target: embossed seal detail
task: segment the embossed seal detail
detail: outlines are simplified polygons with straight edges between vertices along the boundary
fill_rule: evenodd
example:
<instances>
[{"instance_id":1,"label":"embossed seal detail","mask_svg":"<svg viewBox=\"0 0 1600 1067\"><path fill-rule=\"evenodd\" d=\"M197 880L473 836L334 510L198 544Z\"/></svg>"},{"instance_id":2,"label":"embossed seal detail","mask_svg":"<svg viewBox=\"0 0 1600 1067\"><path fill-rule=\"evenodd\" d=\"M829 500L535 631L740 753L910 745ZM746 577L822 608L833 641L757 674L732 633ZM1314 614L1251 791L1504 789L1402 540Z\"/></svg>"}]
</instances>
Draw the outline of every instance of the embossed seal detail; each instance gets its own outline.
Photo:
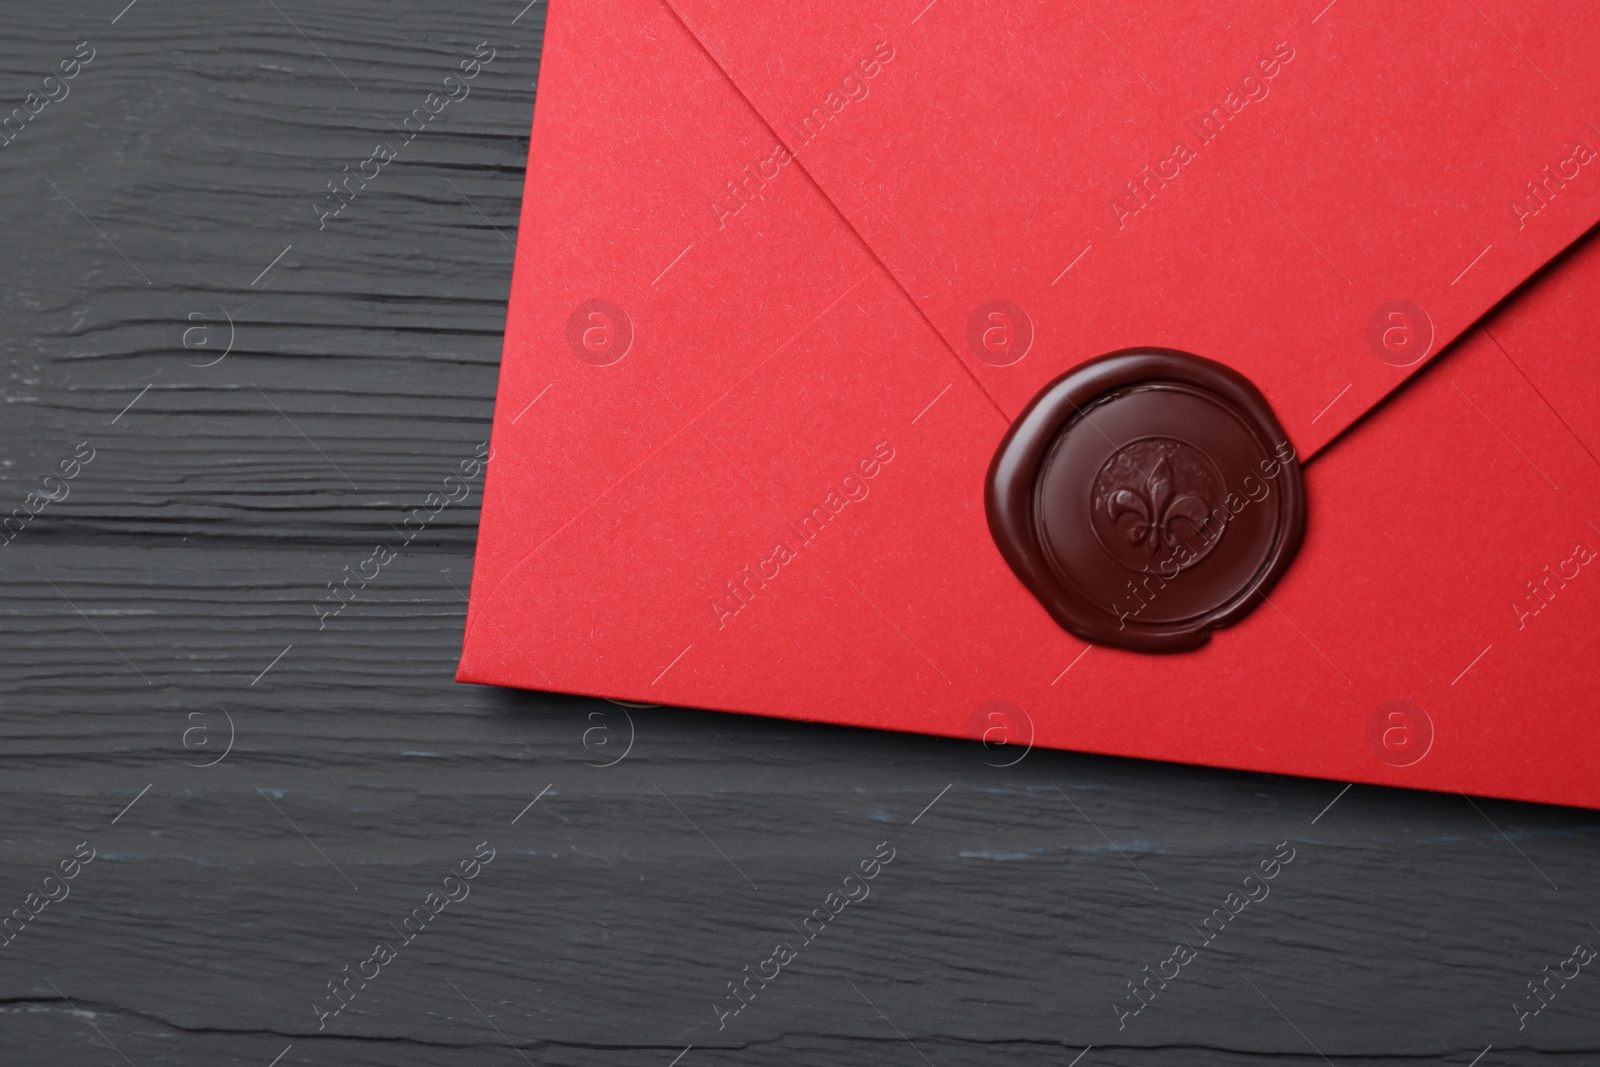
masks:
<instances>
[{"instance_id":1,"label":"embossed seal detail","mask_svg":"<svg viewBox=\"0 0 1600 1067\"><path fill-rule=\"evenodd\" d=\"M1306 520L1304 491L1294 450L1264 397L1242 375L1219 363L1167 349L1121 351L1087 362L1045 387L1012 426L991 464L985 500L991 533L1013 571L1063 628L1088 641L1141 651L1181 651L1203 645L1214 629L1235 623L1256 606L1289 564L1298 548Z\"/></svg>"},{"instance_id":2,"label":"embossed seal detail","mask_svg":"<svg viewBox=\"0 0 1600 1067\"><path fill-rule=\"evenodd\" d=\"M1213 507L1224 499L1223 479L1214 462L1196 447L1174 438L1164 437L1134 441L1116 451L1101 469L1093 484L1092 528L1109 554L1134 571L1186 545L1189 551L1180 569L1185 569L1206 556L1221 538L1227 523L1213 521Z\"/></svg>"}]
</instances>

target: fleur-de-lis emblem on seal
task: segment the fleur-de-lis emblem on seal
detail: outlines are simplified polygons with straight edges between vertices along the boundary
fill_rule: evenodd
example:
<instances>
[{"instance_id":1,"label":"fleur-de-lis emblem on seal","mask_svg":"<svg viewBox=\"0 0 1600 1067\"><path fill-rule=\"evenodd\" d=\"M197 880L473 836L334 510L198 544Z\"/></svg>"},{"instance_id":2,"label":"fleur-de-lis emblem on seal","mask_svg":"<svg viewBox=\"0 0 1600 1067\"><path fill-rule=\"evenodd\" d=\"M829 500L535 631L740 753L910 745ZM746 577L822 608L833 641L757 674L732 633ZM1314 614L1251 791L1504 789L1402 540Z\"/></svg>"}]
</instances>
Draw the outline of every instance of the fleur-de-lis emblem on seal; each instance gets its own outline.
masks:
<instances>
[{"instance_id":1,"label":"fleur-de-lis emblem on seal","mask_svg":"<svg viewBox=\"0 0 1600 1067\"><path fill-rule=\"evenodd\" d=\"M1187 442L1171 437L1147 437L1124 445L1107 459L1095 479L1091 492L1091 523L1095 536L1111 558L1131 571L1187 569L1209 555L1221 540L1231 516L1227 509L1213 506L1223 501L1227 485L1214 459Z\"/></svg>"},{"instance_id":2,"label":"fleur-de-lis emblem on seal","mask_svg":"<svg viewBox=\"0 0 1600 1067\"><path fill-rule=\"evenodd\" d=\"M1118 525L1125 514L1133 516L1134 522L1125 525L1127 544L1143 548L1152 556L1175 547L1183 538L1184 532L1173 525L1175 520L1184 519L1191 530L1199 530L1210 512L1208 502L1196 492L1175 492L1173 471L1167 457L1162 456L1142 486L1116 489L1104 502L1108 519Z\"/></svg>"}]
</instances>

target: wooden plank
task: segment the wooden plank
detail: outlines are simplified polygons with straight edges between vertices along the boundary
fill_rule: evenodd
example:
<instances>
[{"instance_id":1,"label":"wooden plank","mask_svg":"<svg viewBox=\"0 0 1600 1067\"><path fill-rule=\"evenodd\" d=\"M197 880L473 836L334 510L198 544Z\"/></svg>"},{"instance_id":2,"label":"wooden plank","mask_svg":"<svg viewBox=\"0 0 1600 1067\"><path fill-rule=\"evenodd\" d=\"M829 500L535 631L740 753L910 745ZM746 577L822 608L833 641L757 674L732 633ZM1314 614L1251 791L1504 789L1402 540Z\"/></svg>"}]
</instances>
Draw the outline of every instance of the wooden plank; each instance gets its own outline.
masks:
<instances>
[{"instance_id":1,"label":"wooden plank","mask_svg":"<svg viewBox=\"0 0 1600 1067\"><path fill-rule=\"evenodd\" d=\"M96 457L0 555L0 909L18 908L83 841L96 857L0 951L0 1063L277 1064L986 1064L1393 1063L1395 1056L1455 1063L1592 1062L1600 981L1585 970L1519 1032L1512 1004L1593 931L1588 901L1600 876L1594 813L1035 751L1020 759L967 743L461 686L454 683L478 499L448 510L339 615L325 620L327 588L486 436L507 284L517 209L544 8L375 5L113 3L97 9L19 8L0 37L0 104L22 96L82 39L98 50L67 96L1 152L0 493L16 505L85 440ZM498 51L471 91L326 228L317 229L316 193L485 39ZM1202 923L1284 841L1296 858L1122 1030L1113 1004ZM395 927L484 841L496 858L409 943ZM895 858L809 942L798 928L884 842ZM400 950L321 1031L314 1005L383 940ZM782 940L798 955L733 1018L726 983L762 966ZM213 360L228 315L238 324L233 351Z\"/></svg>"},{"instance_id":2,"label":"wooden plank","mask_svg":"<svg viewBox=\"0 0 1600 1067\"><path fill-rule=\"evenodd\" d=\"M12 372L3 386L8 446L0 486L8 511L84 439L98 449L96 464L67 500L38 523L75 532L365 540L366 512L405 500L488 433L542 23L542 5L517 24L435 3L374 19L375 5L290 16L335 61L324 60L270 4L223 12L199 5L144 3L114 26L86 18L69 33L41 11L21 14L0 44L0 67L17 72L3 91L18 101L81 39L97 50L59 103L49 105L0 155L8 253L0 267L0 323ZM461 98L407 144L393 130L486 41L494 56ZM398 142L399 157L321 229L315 204L380 142ZM440 529L470 544L470 527L447 521ZM334 62L362 87L354 90L334 70Z\"/></svg>"}]
</instances>

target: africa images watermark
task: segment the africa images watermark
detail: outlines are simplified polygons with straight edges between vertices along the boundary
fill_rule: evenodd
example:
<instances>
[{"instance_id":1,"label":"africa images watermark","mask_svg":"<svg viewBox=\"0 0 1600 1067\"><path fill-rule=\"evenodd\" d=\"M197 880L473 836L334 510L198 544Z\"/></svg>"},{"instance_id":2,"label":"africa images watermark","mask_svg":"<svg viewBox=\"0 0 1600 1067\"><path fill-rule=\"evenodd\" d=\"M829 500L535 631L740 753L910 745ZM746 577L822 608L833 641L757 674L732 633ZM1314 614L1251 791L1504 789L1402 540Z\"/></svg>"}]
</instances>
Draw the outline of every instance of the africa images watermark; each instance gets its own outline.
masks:
<instances>
[{"instance_id":1,"label":"africa images watermark","mask_svg":"<svg viewBox=\"0 0 1600 1067\"><path fill-rule=\"evenodd\" d=\"M58 462L58 471L44 476L42 480L44 491L36 490L29 493L20 508L15 509L0 522L0 532L4 538L0 543L0 547L7 545L39 514L50 504L64 501L70 493L70 482L95 458L96 450L85 440L75 446L73 456ZM50 485L52 481L56 482L55 488ZM88 455L84 454L83 449L88 449Z\"/></svg>"},{"instance_id":2,"label":"africa images watermark","mask_svg":"<svg viewBox=\"0 0 1600 1067\"><path fill-rule=\"evenodd\" d=\"M1144 565L1144 576L1137 584L1131 579L1127 581L1128 600L1138 604L1130 610L1114 603L1110 606L1124 629L1129 618L1136 618L1180 572L1202 558L1223 535L1228 524L1250 505L1265 501L1271 492L1271 483L1296 456L1293 446L1287 440L1278 444L1275 455L1259 461L1260 479L1254 473L1246 475L1239 484L1245 495L1230 490L1216 507L1199 495L1174 492L1171 468L1164 458L1146 478L1142 494L1119 492L1108 497L1107 510L1113 522L1121 522L1126 515L1135 519L1129 535L1132 541L1148 543L1153 552L1165 546L1169 552L1154 568ZM1197 543L1182 535L1174 521L1181 520L1192 529Z\"/></svg>"},{"instance_id":3,"label":"africa images watermark","mask_svg":"<svg viewBox=\"0 0 1600 1067\"><path fill-rule=\"evenodd\" d=\"M96 850L86 841L76 846L73 856L58 862L59 875L53 871L42 879L41 891L27 893L23 908L16 908L0 922L0 948L6 947L25 929L27 924L39 915L52 903L64 901L70 893L68 882L76 877L96 856Z\"/></svg>"},{"instance_id":4,"label":"africa images watermark","mask_svg":"<svg viewBox=\"0 0 1600 1067\"><path fill-rule=\"evenodd\" d=\"M1232 88L1224 95L1220 104L1199 112L1184 124L1188 132L1175 145L1170 154L1153 165L1147 165L1135 179L1125 182L1126 196L1119 194L1109 199L1109 207L1120 231L1126 228L1128 220L1152 205L1159 191L1180 177L1185 167L1200 159L1201 150L1217 138L1230 123L1235 122L1250 104L1265 100L1271 92L1271 83L1296 56L1295 49L1286 42L1277 42L1271 52L1259 59L1239 81L1237 89ZM1191 133L1195 139L1192 146L1188 139Z\"/></svg>"},{"instance_id":5,"label":"africa images watermark","mask_svg":"<svg viewBox=\"0 0 1600 1067\"><path fill-rule=\"evenodd\" d=\"M429 92L421 105L404 118L396 132L404 138L399 149L405 148L450 104L465 99L471 92L468 82L477 76L495 58L496 50L485 40L475 48L471 58L462 60L458 65L462 75L449 74L443 78L444 92ZM324 229L330 219L339 217L366 187L368 182L376 179L384 166L396 159L400 151L387 142L376 145L368 158L357 163L355 173L347 163L342 166L343 178L326 182L330 192L312 205L319 222L319 230Z\"/></svg>"},{"instance_id":6,"label":"africa images watermark","mask_svg":"<svg viewBox=\"0 0 1600 1067\"><path fill-rule=\"evenodd\" d=\"M1202 922L1203 929L1190 925L1205 939L1195 944L1180 942L1176 944L1171 955L1159 963L1154 973L1146 963L1141 969L1145 975L1137 984L1131 980L1126 983L1129 993L1111 1005L1118 1019L1120 1030L1124 1029L1128 1019L1141 1013L1167 984L1181 976L1183 968L1193 962L1199 954L1214 938L1222 933L1229 921L1243 912L1250 903L1264 901L1271 892L1267 882L1275 878L1295 857L1297 851L1286 841L1277 846L1273 857L1259 862L1257 870L1243 878L1242 889L1229 892L1224 900L1224 907L1214 909Z\"/></svg>"},{"instance_id":7,"label":"africa images watermark","mask_svg":"<svg viewBox=\"0 0 1600 1067\"><path fill-rule=\"evenodd\" d=\"M1524 229L1530 220L1539 214L1570 184L1581 176L1582 169L1597 159L1597 153L1586 141L1580 140L1575 143L1563 146L1566 156L1552 165L1544 165L1534 179L1525 182L1525 195L1510 201L1510 208L1517 221L1518 231Z\"/></svg>"},{"instance_id":8,"label":"africa images watermark","mask_svg":"<svg viewBox=\"0 0 1600 1067\"><path fill-rule=\"evenodd\" d=\"M445 876L440 890L428 891L422 903L402 919L399 927L391 925L400 936L398 949L388 941L378 941L369 957L357 963L353 974L349 964L344 965L341 977L326 982L329 993L322 998L332 1009L315 1002L311 1005L318 1020L318 1031L324 1030L328 1019L338 1015L355 1000L361 990L380 976L383 968L393 963L403 949L424 932L432 918L444 911L450 903L461 903L470 895L470 884L495 857L497 851L485 841L476 846L473 858L460 861L457 867L460 873Z\"/></svg>"},{"instance_id":9,"label":"africa images watermark","mask_svg":"<svg viewBox=\"0 0 1600 1067\"><path fill-rule=\"evenodd\" d=\"M41 89L27 93L22 105L0 119L0 148L8 147L30 123L37 120L50 104L64 101L70 93L70 82L96 57L96 50L85 40L76 46L73 56L58 62L58 74L53 72L42 79Z\"/></svg>"},{"instance_id":10,"label":"africa images watermark","mask_svg":"<svg viewBox=\"0 0 1600 1067\"><path fill-rule=\"evenodd\" d=\"M1569 582L1579 577L1581 569L1597 559L1596 550L1585 540L1577 540L1568 558L1557 561L1553 569L1550 564L1544 565L1536 579L1525 580L1526 592L1510 602L1519 630L1526 628L1528 621L1550 606Z\"/></svg>"},{"instance_id":11,"label":"africa images watermark","mask_svg":"<svg viewBox=\"0 0 1600 1067\"><path fill-rule=\"evenodd\" d=\"M319 620L319 631L324 629L328 620L338 616L357 595L381 575L382 568L391 562L449 506L465 504L472 492L471 480L480 474L490 454L489 443L485 441L479 444L473 458L461 461L456 472L443 478L444 494L430 492L420 506L413 508L402 522L403 530L394 528L400 536L397 548L386 542L376 545L370 556L359 563L354 574L347 563L343 568L344 576L337 587L332 580L326 582L329 592L322 602L313 602L312 607ZM326 609L321 604L332 601L338 606ZM359 585L351 589L352 579Z\"/></svg>"},{"instance_id":12,"label":"africa images watermark","mask_svg":"<svg viewBox=\"0 0 1600 1067\"><path fill-rule=\"evenodd\" d=\"M853 61L843 74L815 99L810 109L798 118L789 120L788 124L797 136L801 145L810 143L852 103L864 100L870 93L868 82L882 74L885 66L895 58L897 52L888 41L879 41Z\"/></svg>"},{"instance_id":13,"label":"africa images watermark","mask_svg":"<svg viewBox=\"0 0 1600 1067\"><path fill-rule=\"evenodd\" d=\"M882 872L882 868L895 858L896 850L885 841L876 846L873 857L859 861L860 876L853 872L842 879L842 892L832 891L827 894L822 907L814 908L795 930L805 939L799 943L802 949L823 932L828 922L844 911L849 904L865 901L870 894L869 882ZM776 980L784 968L796 960L800 953L786 940L776 944L770 956L757 964L754 972L747 963L738 982L727 980L729 994L711 1006L718 1020L720 1030L725 1028L728 1020L740 1014L770 982ZM724 1009L723 1004L733 1005L731 1010Z\"/></svg>"},{"instance_id":14,"label":"africa images watermark","mask_svg":"<svg viewBox=\"0 0 1600 1067\"><path fill-rule=\"evenodd\" d=\"M869 482L879 476L897 454L886 439L874 443L872 454L860 460L840 478L837 488L831 487L819 503L797 522L785 522L786 534L778 540L771 550L759 558L753 571L747 563L733 579L724 582L724 590L707 599L719 631L746 608L767 583L778 578L783 569L800 558L800 548L812 545L833 520L850 504L863 502L871 492Z\"/></svg>"},{"instance_id":15,"label":"africa images watermark","mask_svg":"<svg viewBox=\"0 0 1600 1067\"><path fill-rule=\"evenodd\" d=\"M1541 1013L1543 1009L1557 997L1560 989L1564 989L1569 981L1577 978L1583 968L1595 961L1597 952L1588 942L1575 945L1570 956L1559 963L1554 973L1547 963L1542 969L1543 975L1537 984L1531 980L1525 982L1530 994L1527 1002L1513 1001L1512 1006L1518 1018L1520 1031L1526 1027L1528 1019ZM1558 988L1551 988L1551 981L1558 983ZM1566 972L1569 965L1572 972Z\"/></svg>"}]
</instances>

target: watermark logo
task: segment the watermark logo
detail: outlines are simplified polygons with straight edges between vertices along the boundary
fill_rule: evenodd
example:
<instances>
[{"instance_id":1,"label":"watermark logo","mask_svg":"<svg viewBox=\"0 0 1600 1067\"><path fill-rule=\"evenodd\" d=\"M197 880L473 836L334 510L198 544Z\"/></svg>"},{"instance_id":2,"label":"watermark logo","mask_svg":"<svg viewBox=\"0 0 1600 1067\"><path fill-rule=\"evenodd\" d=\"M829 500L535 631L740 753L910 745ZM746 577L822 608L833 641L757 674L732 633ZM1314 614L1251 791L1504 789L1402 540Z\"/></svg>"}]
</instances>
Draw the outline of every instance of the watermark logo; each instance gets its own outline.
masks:
<instances>
[{"instance_id":1,"label":"watermark logo","mask_svg":"<svg viewBox=\"0 0 1600 1067\"><path fill-rule=\"evenodd\" d=\"M460 75L452 74L442 77L442 91L428 92L422 104L401 120L401 127L390 126L402 139L398 148L386 141L377 145L366 159L358 161L353 172L349 163L342 164L340 177L325 182L329 192L312 205L319 222L319 230L325 229L328 221L339 216L380 173L450 104L466 99L471 90L469 84L496 55L495 49L485 40L475 48L471 57L459 63Z\"/></svg>"},{"instance_id":2,"label":"watermark logo","mask_svg":"<svg viewBox=\"0 0 1600 1067\"><path fill-rule=\"evenodd\" d=\"M631 751L636 735L635 726L627 707L619 704L627 725L627 738L620 744L620 734L613 736L608 711L598 710L589 712L586 719L592 724L584 730L581 739L582 746L586 753L597 758L597 762L584 761L590 766L601 768L611 767L624 760ZM655 707L659 705L631 704L632 707Z\"/></svg>"},{"instance_id":3,"label":"watermark logo","mask_svg":"<svg viewBox=\"0 0 1600 1067\"><path fill-rule=\"evenodd\" d=\"M1270 94L1272 82L1296 56L1296 50L1286 41L1276 44L1270 53L1263 54L1214 105L1199 110L1185 122L1183 134L1165 156L1153 155L1154 162L1144 166L1134 179L1124 182L1122 189L1109 199L1109 207L1119 232L1127 228L1128 220L1154 205L1157 195L1169 184L1178 180L1186 168L1201 158L1201 153L1252 104L1264 101Z\"/></svg>"},{"instance_id":4,"label":"watermark logo","mask_svg":"<svg viewBox=\"0 0 1600 1067\"><path fill-rule=\"evenodd\" d=\"M184 730L182 736L182 746L186 751L203 757L216 750L216 746L211 743L210 726L206 718L206 713L196 711L188 714L187 718L191 725ZM236 735L236 730L231 716L226 709L218 706L225 718L228 729L228 738L223 746L223 751L208 762L193 763L184 761L188 766L199 768L208 768L222 762L231 751Z\"/></svg>"},{"instance_id":5,"label":"watermark logo","mask_svg":"<svg viewBox=\"0 0 1600 1067\"><path fill-rule=\"evenodd\" d=\"M1429 752L1434 739L1434 730L1431 719L1425 710L1408 700L1391 700L1378 707L1369 719L1367 725L1368 746L1373 755L1383 762L1395 767L1408 767L1421 761Z\"/></svg>"},{"instance_id":6,"label":"watermark logo","mask_svg":"<svg viewBox=\"0 0 1600 1067\"><path fill-rule=\"evenodd\" d=\"M872 453L858 461L855 467L849 469L810 511L796 522L786 521L784 534L778 538L770 552L760 556L754 570L747 564L707 601L719 631L752 603L756 595L801 557L801 551L814 543L848 505L861 503L871 494L870 484L895 457L896 451L885 439L874 443Z\"/></svg>"},{"instance_id":7,"label":"watermark logo","mask_svg":"<svg viewBox=\"0 0 1600 1067\"><path fill-rule=\"evenodd\" d=\"M186 350L208 354L217 347L212 344L210 328L212 321L202 312L192 312L187 315L187 321L195 324L185 329L182 336L182 344ZM230 354L236 338L236 329L230 314L219 305L217 310L221 312L229 327L229 337L221 353L207 362L195 363L184 361L189 366L202 369L216 365Z\"/></svg>"},{"instance_id":8,"label":"watermark logo","mask_svg":"<svg viewBox=\"0 0 1600 1067\"><path fill-rule=\"evenodd\" d=\"M72 457L60 461L56 470L42 477L43 490L34 490L27 495L21 507L13 509L10 515L0 518L0 547L7 545L24 530L34 517L44 511L50 504L63 502L70 494L70 482L95 458L96 450L86 440L76 446ZM87 456L83 451L86 447L89 451Z\"/></svg>"},{"instance_id":9,"label":"watermark logo","mask_svg":"<svg viewBox=\"0 0 1600 1067\"><path fill-rule=\"evenodd\" d=\"M427 930L430 921L453 903L461 903L470 895L471 883L496 856L496 850L486 840L474 848L473 857L459 861L457 868L443 878L439 888L427 893L422 903L401 919L398 926L390 919L389 926L399 936L395 939L379 941L370 955L357 963L353 971L348 962L335 977L326 982L327 993L323 995L321 1003L313 1002L312 1006L319 1023L318 1031L325 1029L328 1020L338 1016L390 965L394 962L409 944Z\"/></svg>"},{"instance_id":10,"label":"watermark logo","mask_svg":"<svg viewBox=\"0 0 1600 1067\"><path fill-rule=\"evenodd\" d=\"M766 185L779 177L784 166L793 160L793 155L781 144L776 144L768 156L757 161L754 170L748 164L742 169L738 180L725 182L726 197L720 193L709 201L711 212L717 222L717 230L724 229L729 218L739 215L746 207L764 198Z\"/></svg>"},{"instance_id":11,"label":"watermark logo","mask_svg":"<svg viewBox=\"0 0 1600 1067\"><path fill-rule=\"evenodd\" d=\"M1580 540L1575 545L1570 556L1557 562L1554 566L1546 564L1534 579L1525 580L1525 593L1510 602L1520 630L1524 629L1529 619L1537 617L1545 608L1549 607L1570 581L1579 577L1583 568L1597 559L1597 552L1587 542Z\"/></svg>"},{"instance_id":12,"label":"watermark logo","mask_svg":"<svg viewBox=\"0 0 1600 1067\"><path fill-rule=\"evenodd\" d=\"M1401 299L1389 301L1378 306L1369 318L1366 333L1369 348L1378 358L1394 367L1408 367L1425 358L1430 353L1434 338L1434 326L1427 312L1415 302Z\"/></svg>"},{"instance_id":13,"label":"watermark logo","mask_svg":"<svg viewBox=\"0 0 1600 1067\"><path fill-rule=\"evenodd\" d=\"M974 310L967 323L966 337L969 348L976 357L993 366L1009 366L1025 358L1034 340L1033 324L1025 310L1011 301L996 300L984 303Z\"/></svg>"},{"instance_id":14,"label":"watermark logo","mask_svg":"<svg viewBox=\"0 0 1600 1067\"><path fill-rule=\"evenodd\" d=\"M0 147L6 147L22 133L29 123L37 119L51 103L58 103L65 100L72 90L69 84L98 54L92 45L85 41L77 45L72 56L58 63L59 74L53 71L42 78L39 90L29 92L20 106L12 109L9 114L0 113Z\"/></svg>"},{"instance_id":15,"label":"watermark logo","mask_svg":"<svg viewBox=\"0 0 1600 1067\"><path fill-rule=\"evenodd\" d=\"M886 841L876 846L873 856L858 862L859 875L854 869L838 883L839 888L829 892L820 906L815 908L796 926L791 919L789 926L800 936L796 943L786 940L777 942L770 956L758 962L753 970L747 963L733 979L726 980L727 994L711 1004L720 1030L725 1029L728 1021L737 1016L792 964L812 941L827 929L829 923L851 904L864 902L871 894L870 884L896 856L896 850Z\"/></svg>"},{"instance_id":16,"label":"watermark logo","mask_svg":"<svg viewBox=\"0 0 1600 1067\"><path fill-rule=\"evenodd\" d=\"M1118 451L1105 463L1094 482L1091 528L1109 555L1135 575L1126 581L1127 607L1115 601L1109 605L1124 629L1128 618L1137 618L1181 572L1206 558L1220 541L1229 523L1252 504L1259 504L1270 496L1272 483L1296 454L1287 440L1238 483L1239 491L1230 491L1219 467L1210 456L1189 444L1169 438L1153 437L1133 442Z\"/></svg>"},{"instance_id":17,"label":"watermark logo","mask_svg":"<svg viewBox=\"0 0 1600 1067\"><path fill-rule=\"evenodd\" d=\"M1535 177L1524 184L1525 194L1510 201L1510 208L1517 221L1518 231L1524 229L1529 221L1551 203L1568 184L1580 177L1582 168L1595 161L1598 153L1586 142L1580 141L1575 145L1562 146L1566 155L1552 166L1546 164Z\"/></svg>"},{"instance_id":18,"label":"watermark logo","mask_svg":"<svg viewBox=\"0 0 1600 1067\"><path fill-rule=\"evenodd\" d=\"M347 563L343 568L340 583L336 586L331 580L326 583L329 593L319 601L311 604L319 620L319 631L325 628L327 621L336 617L367 588L369 583L377 580L386 566L390 563L449 506L464 504L471 495L471 481L483 472L485 463L493 457L487 440L478 445L474 458L461 461L456 472L441 479L446 493L432 492L403 519L400 528L390 524L397 536L395 545L386 541L375 546L373 553L359 564L353 573ZM330 608L323 607L324 602L338 605ZM353 589L352 580L358 583Z\"/></svg>"},{"instance_id":19,"label":"watermark logo","mask_svg":"<svg viewBox=\"0 0 1600 1067\"><path fill-rule=\"evenodd\" d=\"M862 101L870 94L870 81L883 73L884 67L896 57L895 49L886 41L880 41L864 52L847 68L843 75L836 78L813 101L809 110L796 119L789 120L788 125L797 136L799 145L807 144L821 134L850 104Z\"/></svg>"},{"instance_id":20,"label":"watermark logo","mask_svg":"<svg viewBox=\"0 0 1600 1067\"><path fill-rule=\"evenodd\" d=\"M1191 921L1189 925L1199 939L1176 942L1170 956L1156 964L1154 971L1147 963L1141 967L1141 973L1125 983L1127 991L1111 1004L1118 1021L1118 1031L1125 1029L1128 1019L1140 1015L1168 985L1184 974L1184 969L1252 903L1263 902L1270 894L1271 888L1267 883L1278 876L1284 867L1293 861L1297 852L1286 840L1275 847L1272 857L1260 861L1223 900L1223 905L1213 909L1197 926Z\"/></svg>"},{"instance_id":21,"label":"watermark logo","mask_svg":"<svg viewBox=\"0 0 1600 1067\"><path fill-rule=\"evenodd\" d=\"M0 919L0 948L7 946L40 914L51 904L63 902L70 894L68 882L76 877L96 856L96 850L86 841L76 847L73 856L59 862L59 874L53 870L42 878L39 889L28 893L22 905Z\"/></svg>"},{"instance_id":22,"label":"watermark logo","mask_svg":"<svg viewBox=\"0 0 1600 1067\"><path fill-rule=\"evenodd\" d=\"M609 366L621 360L631 348L634 336L631 320L622 308L607 300L596 298L579 305L572 313L567 324L567 339L570 350L579 360L597 367Z\"/></svg>"},{"instance_id":23,"label":"watermark logo","mask_svg":"<svg viewBox=\"0 0 1600 1067\"><path fill-rule=\"evenodd\" d=\"M994 700L983 704L973 711L967 722L967 733L979 743L985 764L998 768L1013 767L1030 753L1036 733L1031 717L1021 706L1007 700Z\"/></svg>"},{"instance_id":24,"label":"watermark logo","mask_svg":"<svg viewBox=\"0 0 1600 1067\"><path fill-rule=\"evenodd\" d=\"M1589 943L1578 943L1573 949L1571 956L1559 962L1555 971L1546 963L1537 977L1539 981L1527 980L1526 985L1530 995L1524 1000L1513 1001L1512 1007L1519 1020L1519 1031L1525 1028L1528 1018L1536 1016L1542 1012L1543 1008L1553 1001L1567 984L1578 976L1583 968L1594 962L1597 957L1596 951ZM1566 971L1570 965L1571 972Z\"/></svg>"}]
</instances>

